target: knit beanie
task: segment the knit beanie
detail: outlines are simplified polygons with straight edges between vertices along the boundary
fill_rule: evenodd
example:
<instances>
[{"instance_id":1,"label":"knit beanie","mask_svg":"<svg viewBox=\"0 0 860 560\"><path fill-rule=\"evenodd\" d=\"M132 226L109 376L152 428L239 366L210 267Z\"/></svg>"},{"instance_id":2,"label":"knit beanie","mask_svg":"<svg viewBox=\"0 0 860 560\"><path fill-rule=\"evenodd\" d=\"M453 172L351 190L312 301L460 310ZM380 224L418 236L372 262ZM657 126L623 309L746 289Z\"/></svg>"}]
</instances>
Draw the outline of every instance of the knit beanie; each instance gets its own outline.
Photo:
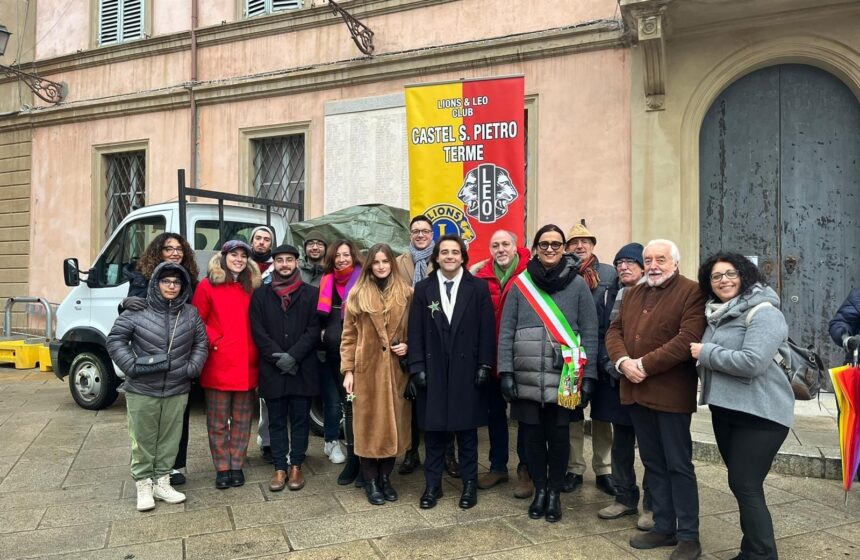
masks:
<instances>
[{"instance_id":1,"label":"knit beanie","mask_svg":"<svg viewBox=\"0 0 860 560\"><path fill-rule=\"evenodd\" d=\"M640 267L644 268L643 252L644 248L641 244L634 242L622 247L615 256L612 263L617 265L619 260L624 259L631 259L638 263Z\"/></svg>"},{"instance_id":2,"label":"knit beanie","mask_svg":"<svg viewBox=\"0 0 860 560\"><path fill-rule=\"evenodd\" d=\"M270 236L272 244L276 243L275 242L275 236L273 231L270 227L263 225L256 227L253 229L249 238L253 244L254 235L258 232L263 231L267 232Z\"/></svg>"},{"instance_id":3,"label":"knit beanie","mask_svg":"<svg viewBox=\"0 0 860 560\"><path fill-rule=\"evenodd\" d=\"M326 249L328 248L328 243L324 237L319 230L311 230L306 236L304 240L303 247L306 253L307 244L311 241L317 241L322 242Z\"/></svg>"}]
</instances>

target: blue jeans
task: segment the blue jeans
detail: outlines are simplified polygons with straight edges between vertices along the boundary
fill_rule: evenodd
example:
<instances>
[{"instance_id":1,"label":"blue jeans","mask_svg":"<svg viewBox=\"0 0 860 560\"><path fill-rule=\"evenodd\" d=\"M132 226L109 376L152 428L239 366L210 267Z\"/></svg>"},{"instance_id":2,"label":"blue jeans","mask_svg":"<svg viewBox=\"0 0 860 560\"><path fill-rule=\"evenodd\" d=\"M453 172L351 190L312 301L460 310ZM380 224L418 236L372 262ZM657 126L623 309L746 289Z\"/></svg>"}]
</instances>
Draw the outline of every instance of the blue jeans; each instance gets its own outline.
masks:
<instances>
[{"instance_id":1,"label":"blue jeans","mask_svg":"<svg viewBox=\"0 0 860 560\"><path fill-rule=\"evenodd\" d=\"M338 440L340 435L340 426L342 415L341 401L342 387L342 377L339 372L340 360L332 360L328 355L326 360L322 365L320 384L324 419L324 440L328 442Z\"/></svg>"},{"instance_id":2,"label":"blue jeans","mask_svg":"<svg viewBox=\"0 0 860 560\"><path fill-rule=\"evenodd\" d=\"M509 438L507 408L507 403L502 395L500 387L500 380L492 378L487 383L488 399L488 423L490 471L497 473L506 473L508 469L509 453ZM518 466L526 464L522 423L519 423L517 434L517 444Z\"/></svg>"},{"instance_id":3,"label":"blue jeans","mask_svg":"<svg viewBox=\"0 0 860 560\"><path fill-rule=\"evenodd\" d=\"M311 398L303 396L285 396L280 398L270 399L265 399L268 412L270 437L274 466L276 470L287 470L288 465L303 465L308 446L310 421L310 408ZM289 453L289 463L286 461Z\"/></svg>"}]
</instances>

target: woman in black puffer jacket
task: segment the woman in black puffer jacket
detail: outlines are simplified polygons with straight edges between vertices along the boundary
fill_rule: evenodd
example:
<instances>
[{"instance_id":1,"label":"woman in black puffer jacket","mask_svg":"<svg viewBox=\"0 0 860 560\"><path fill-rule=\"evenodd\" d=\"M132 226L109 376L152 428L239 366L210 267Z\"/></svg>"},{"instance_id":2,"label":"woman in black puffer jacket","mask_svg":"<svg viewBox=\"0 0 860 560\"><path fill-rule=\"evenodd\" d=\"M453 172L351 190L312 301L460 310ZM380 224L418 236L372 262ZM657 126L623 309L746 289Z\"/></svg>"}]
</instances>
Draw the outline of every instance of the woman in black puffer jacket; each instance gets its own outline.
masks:
<instances>
[{"instance_id":1,"label":"woman in black puffer jacket","mask_svg":"<svg viewBox=\"0 0 860 560\"><path fill-rule=\"evenodd\" d=\"M147 306L140 311L127 310L118 317L107 339L107 348L111 358L127 376L124 383L128 413L129 434L132 441L131 473L136 482L138 494L137 510L144 511L154 508L154 498L175 504L184 501L185 496L171 487L169 477L177 452L182 431L182 420L192 379L199 377L208 355L208 342L205 327L196 309L187 302L191 291L190 277L185 269L175 263L163 262L156 267L148 284ZM165 372L143 374L135 363L138 358L165 353L169 353L169 367Z\"/></svg>"}]
</instances>

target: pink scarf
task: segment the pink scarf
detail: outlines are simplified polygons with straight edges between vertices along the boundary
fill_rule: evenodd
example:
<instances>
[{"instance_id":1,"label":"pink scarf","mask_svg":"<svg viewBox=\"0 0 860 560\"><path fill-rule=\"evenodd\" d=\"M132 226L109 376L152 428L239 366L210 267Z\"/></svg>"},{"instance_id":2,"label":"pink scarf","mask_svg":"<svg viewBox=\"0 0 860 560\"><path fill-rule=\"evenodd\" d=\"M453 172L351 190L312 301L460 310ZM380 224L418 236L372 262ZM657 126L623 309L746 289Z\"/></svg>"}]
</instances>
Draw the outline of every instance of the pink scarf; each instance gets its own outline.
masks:
<instances>
[{"instance_id":1,"label":"pink scarf","mask_svg":"<svg viewBox=\"0 0 860 560\"><path fill-rule=\"evenodd\" d=\"M325 274L321 277L317 311L322 314L328 316L332 312L333 294L334 289L336 289L343 303L345 303L350 290L358 279L361 273L361 267L357 266L351 266L339 271ZM343 317L344 310L342 305L341 310L341 317Z\"/></svg>"}]
</instances>

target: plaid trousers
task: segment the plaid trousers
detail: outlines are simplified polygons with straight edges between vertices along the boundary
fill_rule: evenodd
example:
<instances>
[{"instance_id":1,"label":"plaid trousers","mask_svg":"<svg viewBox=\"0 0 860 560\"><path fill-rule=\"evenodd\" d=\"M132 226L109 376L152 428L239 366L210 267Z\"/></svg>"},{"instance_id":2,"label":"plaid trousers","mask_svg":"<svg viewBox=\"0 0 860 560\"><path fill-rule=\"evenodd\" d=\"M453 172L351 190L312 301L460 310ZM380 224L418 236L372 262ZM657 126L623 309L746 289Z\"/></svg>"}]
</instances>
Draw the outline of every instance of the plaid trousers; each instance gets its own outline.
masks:
<instances>
[{"instance_id":1,"label":"plaid trousers","mask_svg":"<svg viewBox=\"0 0 860 560\"><path fill-rule=\"evenodd\" d=\"M257 399L254 390L246 391L223 391L212 389L205 389L207 425L210 449L216 471L237 470L242 468L249 442L252 415Z\"/></svg>"}]
</instances>

